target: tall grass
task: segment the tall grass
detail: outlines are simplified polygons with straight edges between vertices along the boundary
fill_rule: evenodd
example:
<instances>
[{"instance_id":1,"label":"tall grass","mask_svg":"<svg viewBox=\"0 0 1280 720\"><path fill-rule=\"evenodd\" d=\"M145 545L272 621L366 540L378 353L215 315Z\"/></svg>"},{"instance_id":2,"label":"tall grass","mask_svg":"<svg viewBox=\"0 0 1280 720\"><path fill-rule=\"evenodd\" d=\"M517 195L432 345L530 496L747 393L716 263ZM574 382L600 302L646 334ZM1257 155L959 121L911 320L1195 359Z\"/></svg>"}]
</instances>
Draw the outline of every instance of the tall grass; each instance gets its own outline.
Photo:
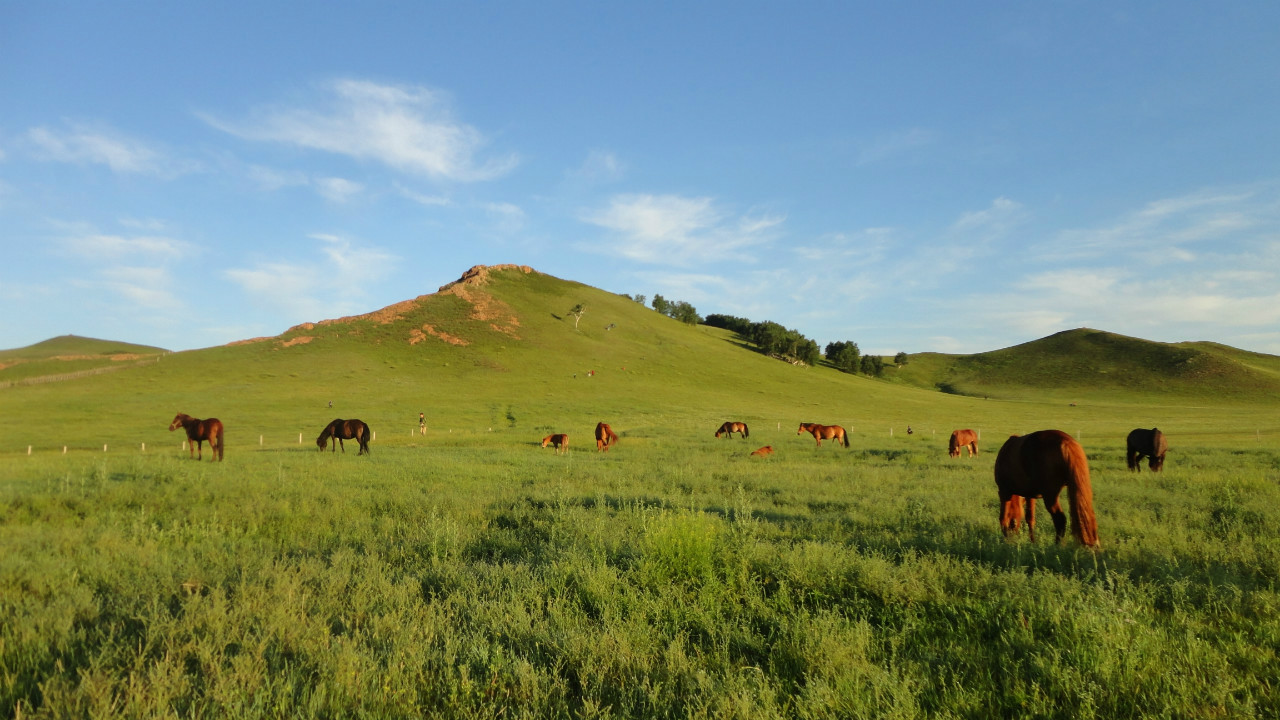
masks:
<instances>
[{"instance_id":1,"label":"tall grass","mask_svg":"<svg viewBox=\"0 0 1280 720\"><path fill-rule=\"evenodd\" d=\"M474 717L1136 717L1273 716L1279 711L1276 650L1280 639L1279 454L1266 449L1207 449L1157 475L1127 473L1120 448L1104 447L1091 456L1103 551L1000 538L989 455L955 461L924 438L896 438L844 448L817 448L786 430L754 430L751 442L629 436L607 455L575 449L566 458L495 433L451 437L442 431L413 446L377 446L369 458L288 448L243 451L222 464L188 462L173 451L125 456L78 453L0 459L0 705L21 717L113 716ZM747 458L757 439L780 450L774 459Z\"/></svg>"}]
</instances>

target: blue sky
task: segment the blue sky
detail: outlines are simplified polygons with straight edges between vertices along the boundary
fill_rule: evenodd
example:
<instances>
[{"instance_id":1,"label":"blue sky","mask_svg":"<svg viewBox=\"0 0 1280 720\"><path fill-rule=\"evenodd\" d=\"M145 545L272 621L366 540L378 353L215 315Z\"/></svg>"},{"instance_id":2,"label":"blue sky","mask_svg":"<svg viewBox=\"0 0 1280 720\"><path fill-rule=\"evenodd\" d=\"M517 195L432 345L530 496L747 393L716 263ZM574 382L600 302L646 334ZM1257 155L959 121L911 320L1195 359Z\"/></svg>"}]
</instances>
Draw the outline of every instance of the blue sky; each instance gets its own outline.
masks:
<instances>
[{"instance_id":1,"label":"blue sky","mask_svg":"<svg viewBox=\"0 0 1280 720\"><path fill-rule=\"evenodd\" d=\"M392 3L24 3L0 2L0 298L0 349L70 333L182 350L282 332L294 324L370 311L435 290L475 264L517 263L614 292L689 301L701 311L777 321L818 341L853 340L866 352L982 352L1081 326L1161 341L1206 340L1280 354L1280 2Z\"/></svg>"}]
</instances>

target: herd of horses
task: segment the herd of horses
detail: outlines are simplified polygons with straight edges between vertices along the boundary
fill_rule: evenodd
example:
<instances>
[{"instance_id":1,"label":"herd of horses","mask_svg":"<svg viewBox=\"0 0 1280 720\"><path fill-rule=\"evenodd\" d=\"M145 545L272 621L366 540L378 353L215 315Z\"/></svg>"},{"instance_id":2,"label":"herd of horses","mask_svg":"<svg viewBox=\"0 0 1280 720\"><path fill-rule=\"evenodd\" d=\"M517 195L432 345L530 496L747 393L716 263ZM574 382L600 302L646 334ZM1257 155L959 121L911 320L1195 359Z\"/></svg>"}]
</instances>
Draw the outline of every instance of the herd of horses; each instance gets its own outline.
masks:
<instances>
[{"instance_id":1,"label":"herd of horses","mask_svg":"<svg viewBox=\"0 0 1280 720\"><path fill-rule=\"evenodd\" d=\"M1065 432L1050 429L1008 437L997 454L994 473L1000 504L1000 525L1005 537L1017 533L1025 522L1030 540L1035 541L1035 500L1042 499L1055 527L1055 542L1062 543L1068 527L1068 515L1061 508L1060 497L1065 488L1070 511L1070 530L1080 545L1095 548L1099 545L1087 456L1079 443ZM189 455L202 460L203 443L208 440L214 460L223 460L225 428L217 418L199 419L178 412L169 426L171 432L182 426L188 438ZM1146 457L1150 471L1161 472L1168 447L1166 438L1158 428L1131 430L1126 439L1126 464L1131 471L1141 472L1140 461ZM320 450L345 451L344 440L355 439L360 447L357 455L369 454L370 427L359 419L335 419L323 429L315 442ZM819 448L825 438L850 447L849 434L842 426L803 422L797 428L797 436L809 432ZM949 457L959 458L963 447L971 458L978 454L978 435L973 429L957 429L951 433L948 444ZM606 423L598 422L594 431L597 451L605 452L618 443L619 435ZM749 428L744 422L725 422L715 431L715 437L749 437ZM544 436L541 447L553 446L557 454L569 452L569 434L559 433ZM767 445L749 453L756 458L774 455L773 447Z\"/></svg>"}]
</instances>

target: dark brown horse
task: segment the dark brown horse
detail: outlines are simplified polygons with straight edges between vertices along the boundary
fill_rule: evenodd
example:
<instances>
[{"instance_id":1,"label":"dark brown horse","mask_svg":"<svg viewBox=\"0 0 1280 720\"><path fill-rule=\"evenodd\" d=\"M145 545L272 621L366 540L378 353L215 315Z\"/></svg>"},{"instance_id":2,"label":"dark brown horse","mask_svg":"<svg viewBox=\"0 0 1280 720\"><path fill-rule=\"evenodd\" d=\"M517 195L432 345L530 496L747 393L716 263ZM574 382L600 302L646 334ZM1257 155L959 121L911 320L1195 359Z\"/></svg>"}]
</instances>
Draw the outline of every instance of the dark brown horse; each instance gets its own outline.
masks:
<instances>
[{"instance_id":1,"label":"dark brown horse","mask_svg":"<svg viewBox=\"0 0 1280 720\"><path fill-rule=\"evenodd\" d=\"M179 412L168 427L171 432L182 426L188 438L189 456L195 454L197 459L202 459L202 449L203 441L208 440L211 446L212 458L221 461L223 457L225 433L223 425L217 418L212 418L201 420Z\"/></svg>"},{"instance_id":2,"label":"dark brown horse","mask_svg":"<svg viewBox=\"0 0 1280 720\"><path fill-rule=\"evenodd\" d=\"M568 453L568 434L552 434L543 438L541 445L544 448L550 444L554 447L556 454L563 452Z\"/></svg>"},{"instance_id":3,"label":"dark brown horse","mask_svg":"<svg viewBox=\"0 0 1280 720\"><path fill-rule=\"evenodd\" d=\"M978 440L976 432L971 429L959 429L953 431L950 437L949 444L949 455L954 458L960 456L960 451L962 447L968 449L968 456L971 457L978 454Z\"/></svg>"},{"instance_id":4,"label":"dark brown horse","mask_svg":"<svg viewBox=\"0 0 1280 720\"><path fill-rule=\"evenodd\" d=\"M1167 448L1167 442L1163 433L1157 428L1150 429L1134 429L1127 437L1127 462L1129 470L1140 472L1140 462L1143 456L1148 457L1149 467L1152 472L1158 472L1162 470Z\"/></svg>"},{"instance_id":5,"label":"dark brown horse","mask_svg":"<svg viewBox=\"0 0 1280 720\"><path fill-rule=\"evenodd\" d=\"M596 427L594 434L596 441L598 451L606 451L612 446L618 442L618 436L607 423L599 422Z\"/></svg>"},{"instance_id":6,"label":"dark brown horse","mask_svg":"<svg viewBox=\"0 0 1280 720\"><path fill-rule=\"evenodd\" d=\"M764 446L750 453L750 456L765 457L774 454L774 449L770 446Z\"/></svg>"},{"instance_id":7,"label":"dark brown horse","mask_svg":"<svg viewBox=\"0 0 1280 720\"><path fill-rule=\"evenodd\" d=\"M1098 547L1096 522L1093 510L1089 468L1084 450L1072 437L1058 430L1043 430L1023 436L1011 436L1000 449L995 464L994 472L1001 506L1000 523L1005 536L1018 531L1025 502L1025 516L1030 538L1034 542L1035 537L1034 504L1036 498L1042 498L1055 526L1056 542L1062 543L1068 521L1060 506L1059 496L1063 488L1067 488L1070 507L1072 533L1081 544L1091 547Z\"/></svg>"},{"instance_id":8,"label":"dark brown horse","mask_svg":"<svg viewBox=\"0 0 1280 720\"><path fill-rule=\"evenodd\" d=\"M740 433L742 438L749 438L749 430L747 424L740 422L724 422L715 433L716 438L723 436L731 437L733 433Z\"/></svg>"},{"instance_id":9,"label":"dark brown horse","mask_svg":"<svg viewBox=\"0 0 1280 720\"><path fill-rule=\"evenodd\" d=\"M838 443L842 442L847 449L850 445L848 435L843 427L834 425L830 426L813 423L800 423L797 433L798 435L807 432L812 433L819 448L823 439L835 439Z\"/></svg>"},{"instance_id":10,"label":"dark brown horse","mask_svg":"<svg viewBox=\"0 0 1280 720\"><path fill-rule=\"evenodd\" d=\"M344 420L340 419L335 419L323 429L316 441L319 450L323 451L327 445L331 445L331 452L336 452L339 446L345 454L344 439L356 439L359 445L358 455L365 454L371 454L369 444L371 433L369 426L359 419Z\"/></svg>"}]
</instances>

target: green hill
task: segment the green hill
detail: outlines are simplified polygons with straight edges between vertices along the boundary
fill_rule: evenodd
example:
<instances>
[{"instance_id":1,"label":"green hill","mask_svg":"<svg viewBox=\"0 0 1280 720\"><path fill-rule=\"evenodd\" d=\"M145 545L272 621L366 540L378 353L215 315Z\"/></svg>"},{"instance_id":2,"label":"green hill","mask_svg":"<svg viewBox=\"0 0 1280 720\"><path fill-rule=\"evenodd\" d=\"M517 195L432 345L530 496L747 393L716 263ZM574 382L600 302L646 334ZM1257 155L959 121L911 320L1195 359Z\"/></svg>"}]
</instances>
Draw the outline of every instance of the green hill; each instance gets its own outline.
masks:
<instances>
[{"instance_id":1,"label":"green hill","mask_svg":"<svg viewBox=\"0 0 1280 720\"><path fill-rule=\"evenodd\" d=\"M166 354L159 349L63 338L0 356L0 362L67 362L51 358L134 349L130 363L97 359L89 372L63 374L63 382L14 382L0 388L8 412L0 415L1 450L117 443L177 444L167 425L177 411L224 420L232 445L308 442L333 417L364 419L384 442L417 442L418 412L425 413L430 432L457 437L470 433L525 439L565 431L584 441L597 421L611 422L627 442L661 443L672 434L710 433L724 420L739 420L770 431L781 441L793 442L798 421L839 424L852 429L854 442L915 427L917 433L949 433L954 427L984 427L997 435L1055 426L1110 436L1174 413L1150 407L1152 398L1174 407L1190 397L1232 400L1239 409L1201 416L1183 430L1232 426L1253 432L1276 424L1270 413L1260 422L1250 415L1260 392L1277 389L1276 358L1203 346L1170 346L1092 331L1075 331L1008 349L974 356L916 355L887 382L822 367L793 366L752 351L726 330L682 324L620 295L516 266L476 267L440 290L363 315L302 324L281 334L212 348ZM1063 395L1096 397L1091 409L1064 414ZM568 311L580 303L586 310L577 324ZM1133 419L1134 404L1143 404L1141 420ZM1019 400L1016 404L985 402L986 398ZM100 374L104 362L120 371Z\"/></svg>"},{"instance_id":2,"label":"green hill","mask_svg":"<svg viewBox=\"0 0 1280 720\"><path fill-rule=\"evenodd\" d=\"M950 393L988 397L1135 397L1144 396L1236 402L1268 401L1280 391L1280 358L1209 343L1159 343L1091 329L1075 329L1000 350L971 355L917 354L895 376L902 382L921 387L933 387Z\"/></svg>"},{"instance_id":3,"label":"green hill","mask_svg":"<svg viewBox=\"0 0 1280 720\"><path fill-rule=\"evenodd\" d=\"M0 385L59 380L110 371L144 362L151 362L168 351L155 347L69 335L52 338L23 348L0 351Z\"/></svg>"}]
</instances>

